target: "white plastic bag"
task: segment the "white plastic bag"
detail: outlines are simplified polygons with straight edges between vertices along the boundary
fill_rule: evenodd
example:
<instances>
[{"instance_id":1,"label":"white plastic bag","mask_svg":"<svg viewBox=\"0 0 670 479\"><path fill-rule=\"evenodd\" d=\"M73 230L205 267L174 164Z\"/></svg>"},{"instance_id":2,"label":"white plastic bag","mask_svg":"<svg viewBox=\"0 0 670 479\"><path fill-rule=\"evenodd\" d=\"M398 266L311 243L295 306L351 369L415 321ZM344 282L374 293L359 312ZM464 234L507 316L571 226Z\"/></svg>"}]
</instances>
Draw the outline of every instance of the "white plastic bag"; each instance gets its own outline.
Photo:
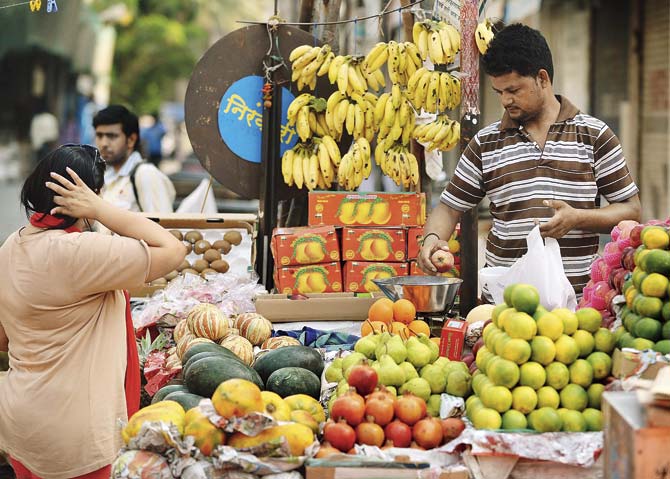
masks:
<instances>
[{"instance_id":1,"label":"white plastic bag","mask_svg":"<svg viewBox=\"0 0 670 479\"><path fill-rule=\"evenodd\" d=\"M196 213L213 214L218 212L215 198L213 192L213 187L209 187L209 179L203 179L197 188L186 197L182 201L177 209L176 213Z\"/></svg>"},{"instance_id":2,"label":"white plastic bag","mask_svg":"<svg viewBox=\"0 0 670 479\"><path fill-rule=\"evenodd\" d=\"M526 253L513 264L506 273L495 281L488 285L495 304L503 303L503 290L509 284L522 283L533 285L538 289L541 303L546 309L551 310L555 308L567 308L572 311L576 310L577 302L575 292L564 271L559 244L555 238L546 238L543 242L538 225L529 234L526 240L528 249Z\"/></svg>"}]
</instances>

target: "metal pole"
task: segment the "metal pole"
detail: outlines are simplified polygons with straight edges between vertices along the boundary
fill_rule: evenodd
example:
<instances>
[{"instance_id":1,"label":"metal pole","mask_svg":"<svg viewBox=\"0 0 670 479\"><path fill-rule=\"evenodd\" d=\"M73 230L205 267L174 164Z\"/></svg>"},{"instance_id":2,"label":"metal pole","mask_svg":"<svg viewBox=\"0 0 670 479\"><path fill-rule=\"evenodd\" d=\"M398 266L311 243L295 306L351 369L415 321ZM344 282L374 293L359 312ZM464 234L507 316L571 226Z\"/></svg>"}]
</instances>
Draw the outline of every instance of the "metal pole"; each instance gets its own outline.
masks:
<instances>
[{"instance_id":1,"label":"metal pole","mask_svg":"<svg viewBox=\"0 0 670 479\"><path fill-rule=\"evenodd\" d=\"M479 53L476 46L474 34L478 20L478 0L463 0L460 17L461 31L461 84L462 92L461 115L461 133L460 148L461 154L480 128L479 107ZM464 281L460 293L460 314L464 316L477 305L478 257L478 220L477 207L461 215L461 255L462 259L461 268L461 276Z\"/></svg>"}]
</instances>

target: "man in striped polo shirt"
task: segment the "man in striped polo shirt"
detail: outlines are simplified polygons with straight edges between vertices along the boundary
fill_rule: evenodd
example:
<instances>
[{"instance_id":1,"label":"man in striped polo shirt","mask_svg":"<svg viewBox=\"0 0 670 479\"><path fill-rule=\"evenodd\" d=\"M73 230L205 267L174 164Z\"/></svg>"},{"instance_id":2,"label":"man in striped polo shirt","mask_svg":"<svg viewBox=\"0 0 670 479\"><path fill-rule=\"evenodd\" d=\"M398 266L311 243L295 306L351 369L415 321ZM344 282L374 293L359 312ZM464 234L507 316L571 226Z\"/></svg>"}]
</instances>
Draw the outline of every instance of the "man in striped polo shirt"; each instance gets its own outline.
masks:
<instances>
[{"instance_id":1,"label":"man in striped polo shirt","mask_svg":"<svg viewBox=\"0 0 670 479\"><path fill-rule=\"evenodd\" d=\"M493 222L487 239L486 262L487 266L510 266L526 252L526 236L539 221L542 236L559 239L565 272L579 297L589 278L590 266L598 250L598 233L608 233L622 219L640 220L640 203L637 188L628 170L619 140L605 123L580 111L565 98L555 95L552 87L553 71L551 52L541 32L520 24L507 26L496 35L483 58L484 67L505 110L502 120L483 128L470 142L460 159L453 177L441 196L439 204L431 213L425 226L424 244L419 257L419 266L431 275L437 272L429 257L439 248L448 250L446 241L451 235L462 213L476 206L484 196L488 194ZM600 195L607 199L608 205L599 209Z\"/></svg>"}]
</instances>

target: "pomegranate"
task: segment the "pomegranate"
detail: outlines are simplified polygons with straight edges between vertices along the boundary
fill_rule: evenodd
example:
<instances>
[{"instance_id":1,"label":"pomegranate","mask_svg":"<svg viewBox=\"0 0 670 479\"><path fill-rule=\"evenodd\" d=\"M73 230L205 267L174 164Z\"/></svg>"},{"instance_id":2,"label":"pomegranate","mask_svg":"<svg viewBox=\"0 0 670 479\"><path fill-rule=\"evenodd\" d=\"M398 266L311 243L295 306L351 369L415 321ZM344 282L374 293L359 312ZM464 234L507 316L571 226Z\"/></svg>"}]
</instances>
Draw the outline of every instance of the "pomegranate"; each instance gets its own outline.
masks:
<instances>
[{"instance_id":1,"label":"pomegranate","mask_svg":"<svg viewBox=\"0 0 670 479\"><path fill-rule=\"evenodd\" d=\"M425 417L427 413L427 407L425 401L421 398L410 393L405 393L395 401L394 410L396 417L403 422L411 426L421 419Z\"/></svg>"},{"instance_id":2,"label":"pomegranate","mask_svg":"<svg viewBox=\"0 0 670 479\"><path fill-rule=\"evenodd\" d=\"M450 252L439 249L431 255L430 260L435 267L438 273L442 273L450 271L454 265L454 256Z\"/></svg>"},{"instance_id":3,"label":"pomegranate","mask_svg":"<svg viewBox=\"0 0 670 479\"><path fill-rule=\"evenodd\" d=\"M320 446L318 451L315 456L317 458L324 458L336 454L340 453L341 451L331 445L329 442L325 441Z\"/></svg>"},{"instance_id":4,"label":"pomegranate","mask_svg":"<svg viewBox=\"0 0 670 479\"><path fill-rule=\"evenodd\" d=\"M359 364L351 368L347 381L349 385L356 389L357 393L364 396L373 392L377 385L378 381L378 374L372 367L366 364Z\"/></svg>"},{"instance_id":5,"label":"pomegranate","mask_svg":"<svg viewBox=\"0 0 670 479\"><path fill-rule=\"evenodd\" d=\"M465 423L459 418L446 418L441 421L443 436L445 442L452 440L459 436L465 428Z\"/></svg>"},{"instance_id":6,"label":"pomegranate","mask_svg":"<svg viewBox=\"0 0 670 479\"><path fill-rule=\"evenodd\" d=\"M354 445L356 438L356 434L353 428L347 424L343 419L338 422L328 422L324 428L324 440L340 451L343 452L349 451Z\"/></svg>"},{"instance_id":7,"label":"pomegranate","mask_svg":"<svg viewBox=\"0 0 670 479\"><path fill-rule=\"evenodd\" d=\"M369 394L365 397L366 401L379 398L384 399L388 399L395 402L396 396L392 393L382 384L378 389Z\"/></svg>"},{"instance_id":8,"label":"pomegranate","mask_svg":"<svg viewBox=\"0 0 670 479\"><path fill-rule=\"evenodd\" d=\"M412 440L412 430L408 425L396 419L387 425L384 430L387 440L392 442L395 447L408 447Z\"/></svg>"},{"instance_id":9,"label":"pomegranate","mask_svg":"<svg viewBox=\"0 0 670 479\"><path fill-rule=\"evenodd\" d=\"M373 399L367 401L365 408L365 415L372 417L375 423L381 426L385 426L393 419L394 413L394 406L393 401L386 399L373 398Z\"/></svg>"},{"instance_id":10,"label":"pomegranate","mask_svg":"<svg viewBox=\"0 0 670 479\"><path fill-rule=\"evenodd\" d=\"M382 427L374 423L371 417L368 417L366 422L363 422L356 427L357 442L360 444L370 445L380 447L384 444L385 436Z\"/></svg>"},{"instance_id":11,"label":"pomegranate","mask_svg":"<svg viewBox=\"0 0 670 479\"><path fill-rule=\"evenodd\" d=\"M331 411L331 418L337 421L342 418L350 425L355 427L363 421L365 414L365 402L362 397L352 390L337 398L333 403Z\"/></svg>"},{"instance_id":12,"label":"pomegranate","mask_svg":"<svg viewBox=\"0 0 670 479\"><path fill-rule=\"evenodd\" d=\"M413 426L412 431L414 441L420 446L426 449L431 449L441 445L443 438L443 433L441 421L439 419L431 417L427 417L420 420Z\"/></svg>"}]
</instances>

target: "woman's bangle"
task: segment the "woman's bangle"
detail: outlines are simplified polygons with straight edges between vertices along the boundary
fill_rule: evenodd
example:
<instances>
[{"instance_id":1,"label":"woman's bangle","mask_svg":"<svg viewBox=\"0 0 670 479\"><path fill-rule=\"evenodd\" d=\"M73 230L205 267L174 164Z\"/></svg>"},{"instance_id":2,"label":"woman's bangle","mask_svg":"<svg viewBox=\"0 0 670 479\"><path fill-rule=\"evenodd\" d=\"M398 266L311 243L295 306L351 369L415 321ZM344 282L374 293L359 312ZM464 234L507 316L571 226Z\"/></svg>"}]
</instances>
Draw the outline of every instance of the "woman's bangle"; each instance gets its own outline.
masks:
<instances>
[{"instance_id":1,"label":"woman's bangle","mask_svg":"<svg viewBox=\"0 0 670 479\"><path fill-rule=\"evenodd\" d=\"M421 244L423 245L424 244L426 239L431 236L431 235L436 237L438 240L439 241L441 239L439 235L436 233L432 232L427 234L423 237Z\"/></svg>"}]
</instances>

